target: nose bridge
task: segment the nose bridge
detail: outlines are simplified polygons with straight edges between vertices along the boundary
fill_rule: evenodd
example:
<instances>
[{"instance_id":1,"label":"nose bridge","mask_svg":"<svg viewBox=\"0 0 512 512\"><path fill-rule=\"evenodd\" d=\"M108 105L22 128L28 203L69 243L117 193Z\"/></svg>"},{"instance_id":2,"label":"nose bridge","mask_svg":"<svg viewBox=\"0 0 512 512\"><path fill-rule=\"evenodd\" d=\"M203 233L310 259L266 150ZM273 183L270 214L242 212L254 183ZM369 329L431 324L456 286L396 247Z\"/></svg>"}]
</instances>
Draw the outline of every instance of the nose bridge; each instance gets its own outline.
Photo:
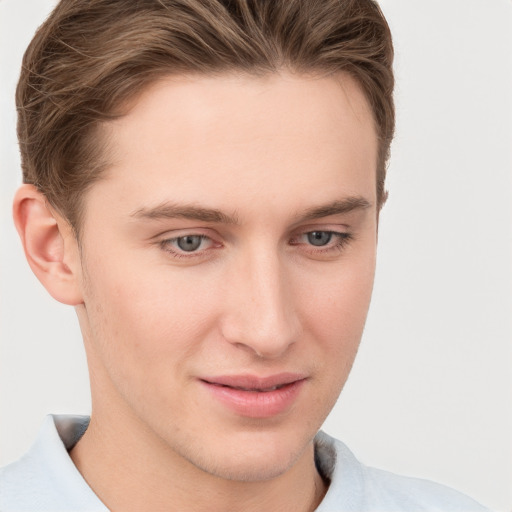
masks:
<instances>
[{"instance_id":1,"label":"nose bridge","mask_svg":"<svg viewBox=\"0 0 512 512\"><path fill-rule=\"evenodd\" d=\"M247 252L240 259L233 280L231 291L230 311L225 328L225 337L231 342L249 348L260 357L277 357L284 353L297 338L299 326L294 307L291 291L291 284L286 274L286 269L276 249L260 244Z\"/></svg>"}]
</instances>

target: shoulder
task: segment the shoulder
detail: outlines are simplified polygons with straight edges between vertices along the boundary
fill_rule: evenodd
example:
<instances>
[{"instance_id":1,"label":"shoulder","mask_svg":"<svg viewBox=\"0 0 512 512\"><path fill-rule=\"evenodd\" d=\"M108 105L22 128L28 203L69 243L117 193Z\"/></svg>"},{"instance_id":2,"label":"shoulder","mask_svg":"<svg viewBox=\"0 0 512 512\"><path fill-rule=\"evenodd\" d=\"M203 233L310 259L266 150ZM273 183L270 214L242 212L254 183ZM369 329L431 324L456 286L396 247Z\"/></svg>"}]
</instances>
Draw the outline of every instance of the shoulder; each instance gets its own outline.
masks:
<instances>
[{"instance_id":1,"label":"shoulder","mask_svg":"<svg viewBox=\"0 0 512 512\"><path fill-rule=\"evenodd\" d=\"M40 510L39 505L48 502L52 491L51 487L41 484L44 480L40 477L45 474L46 469L39 457L34 457L30 451L20 459L0 469L0 510L10 512L27 510Z\"/></svg>"},{"instance_id":2,"label":"shoulder","mask_svg":"<svg viewBox=\"0 0 512 512\"><path fill-rule=\"evenodd\" d=\"M358 461L351 451L341 442L321 432L315 439L316 456L319 470L330 478L331 484L323 502L317 510L323 512L361 511L374 512L487 512L485 508L470 498L448 487L426 480L402 476L389 472L366 466Z\"/></svg>"},{"instance_id":3,"label":"shoulder","mask_svg":"<svg viewBox=\"0 0 512 512\"><path fill-rule=\"evenodd\" d=\"M455 490L440 484L422 479L406 477L374 468L366 467L364 472L366 481L366 487L369 500L386 504L383 510L425 511L454 512L485 512L487 509L469 497Z\"/></svg>"},{"instance_id":4,"label":"shoulder","mask_svg":"<svg viewBox=\"0 0 512 512\"><path fill-rule=\"evenodd\" d=\"M0 469L0 511L5 512L56 512L72 510L76 512L103 512L107 511L83 479L70 458L67 449L86 428L88 421L86 417L61 417L47 416L36 440L27 453L18 460Z\"/></svg>"}]
</instances>

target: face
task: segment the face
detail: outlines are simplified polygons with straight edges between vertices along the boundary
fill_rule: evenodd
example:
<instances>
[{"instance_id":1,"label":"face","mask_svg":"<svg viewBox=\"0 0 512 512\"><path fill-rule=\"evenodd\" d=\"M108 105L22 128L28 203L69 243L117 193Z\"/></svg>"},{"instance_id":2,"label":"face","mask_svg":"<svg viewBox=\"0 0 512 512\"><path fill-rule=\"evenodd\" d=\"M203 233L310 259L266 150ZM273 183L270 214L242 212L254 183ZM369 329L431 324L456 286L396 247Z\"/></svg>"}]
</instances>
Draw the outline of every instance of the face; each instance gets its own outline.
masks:
<instances>
[{"instance_id":1,"label":"face","mask_svg":"<svg viewBox=\"0 0 512 512\"><path fill-rule=\"evenodd\" d=\"M342 389L356 353L368 309L374 275L377 219L375 185L377 142L369 106L358 86L347 76L324 78L278 74L264 77L237 76L168 78L147 89L126 116L107 125L112 166L87 194L81 244L83 305L77 307L90 366L95 420L123 424L161 442L169 454L211 474L236 480L263 480L285 473L302 457Z\"/></svg>"}]
</instances>

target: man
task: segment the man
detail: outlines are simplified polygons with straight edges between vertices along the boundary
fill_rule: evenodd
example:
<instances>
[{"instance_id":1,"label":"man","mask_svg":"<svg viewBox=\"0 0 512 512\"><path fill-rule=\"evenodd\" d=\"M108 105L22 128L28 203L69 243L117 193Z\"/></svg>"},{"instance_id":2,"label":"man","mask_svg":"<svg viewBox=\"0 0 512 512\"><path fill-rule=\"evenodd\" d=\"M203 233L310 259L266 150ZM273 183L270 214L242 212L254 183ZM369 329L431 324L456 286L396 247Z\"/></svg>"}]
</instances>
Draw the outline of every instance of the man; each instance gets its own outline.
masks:
<instances>
[{"instance_id":1,"label":"man","mask_svg":"<svg viewBox=\"0 0 512 512\"><path fill-rule=\"evenodd\" d=\"M251 2L64 0L37 33L26 54L17 93L24 182L14 201L14 217L30 266L52 297L76 308L87 354L93 403L91 418L49 417L36 444L25 457L2 471L1 510L277 510L484 510L472 500L435 484L396 476L361 465L345 446L318 431L346 381L361 337L373 283L379 210L385 201L385 167L394 126L391 37L384 19L374 1L297 1Z\"/></svg>"}]
</instances>

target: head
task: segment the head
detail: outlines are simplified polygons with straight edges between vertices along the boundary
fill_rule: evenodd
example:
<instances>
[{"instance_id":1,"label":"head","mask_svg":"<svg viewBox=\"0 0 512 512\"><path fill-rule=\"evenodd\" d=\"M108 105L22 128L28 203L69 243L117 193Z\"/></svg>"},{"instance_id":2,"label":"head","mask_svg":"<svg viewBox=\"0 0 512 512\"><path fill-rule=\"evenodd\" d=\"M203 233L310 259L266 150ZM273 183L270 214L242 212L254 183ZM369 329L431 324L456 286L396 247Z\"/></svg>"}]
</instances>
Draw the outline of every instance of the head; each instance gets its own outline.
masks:
<instances>
[{"instance_id":1,"label":"head","mask_svg":"<svg viewBox=\"0 0 512 512\"><path fill-rule=\"evenodd\" d=\"M285 473L311 449L311 440L335 402L348 375L360 340L372 290L378 212L385 198L385 168L394 126L392 49L388 26L374 1L257 1L145 0L136 2L63 0L39 30L26 54L17 94L20 140L25 186L15 200L15 217L32 269L55 298L76 307L84 337L91 376L94 414L104 422L137 425L146 445L161 443L159 449L213 475L240 480L265 480Z\"/></svg>"}]
</instances>

